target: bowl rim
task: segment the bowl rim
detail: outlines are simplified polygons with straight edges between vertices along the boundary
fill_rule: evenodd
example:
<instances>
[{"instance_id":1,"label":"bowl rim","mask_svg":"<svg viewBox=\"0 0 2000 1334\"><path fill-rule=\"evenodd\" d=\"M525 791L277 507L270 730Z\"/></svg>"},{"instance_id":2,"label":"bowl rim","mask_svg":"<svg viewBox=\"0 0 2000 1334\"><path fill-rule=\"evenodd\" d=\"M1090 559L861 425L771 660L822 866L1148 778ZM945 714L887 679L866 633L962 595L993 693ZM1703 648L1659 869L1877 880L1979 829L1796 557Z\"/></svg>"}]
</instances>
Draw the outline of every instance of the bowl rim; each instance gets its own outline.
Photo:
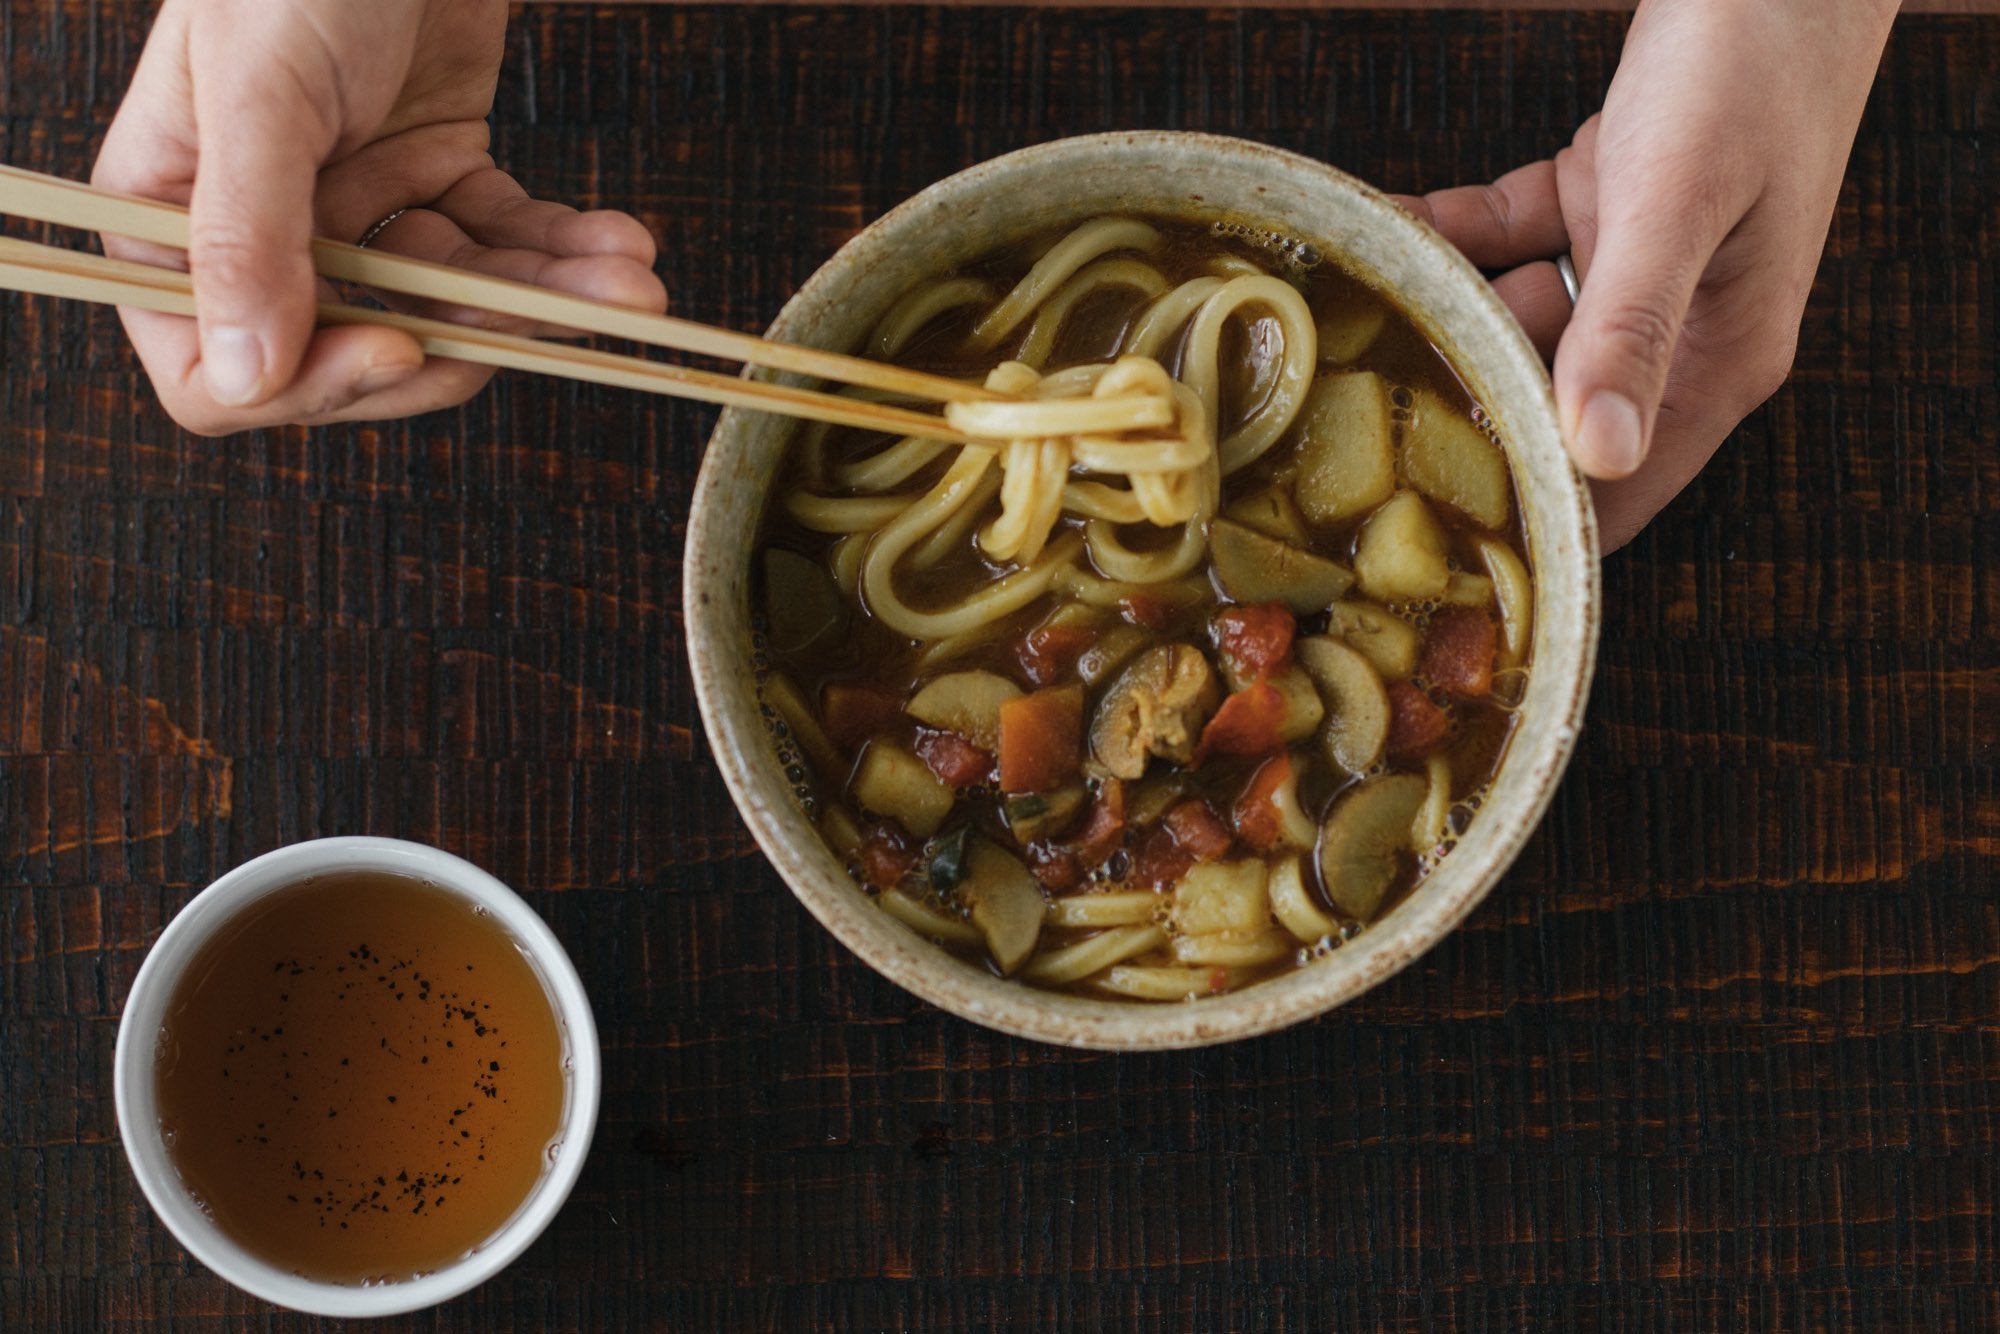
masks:
<instances>
[{"instance_id":1,"label":"bowl rim","mask_svg":"<svg viewBox=\"0 0 2000 1334\"><path fill-rule=\"evenodd\" d=\"M193 1257L228 1282L257 1298L307 1314L346 1318L402 1315L447 1301L492 1278L538 1238L562 1208L581 1174L594 1134L601 1101L602 1055L589 997L569 956L545 921L505 883L468 861L432 846L386 837L339 835L280 846L228 871L199 893L169 921L138 969L118 1026L113 1065L115 1111L128 1165L158 1218ZM468 1255L425 1275L368 1286L308 1278L269 1262L226 1233L191 1198L158 1131L157 1095L152 1074L153 1043L178 982L204 945L250 907L313 876L355 870L382 871L429 881L446 892L488 909L513 938L543 982L566 1040L567 1072L559 1154L504 1223Z\"/></svg>"},{"instance_id":2,"label":"bowl rim","mask_svg":"<svg viewBox=\"0 0 2000 1334\"><path fill-rule=\"evenodd\" d=\"M756 707L732 707L731 693L753 669L747 632L731 650L728 593L748 591L747 570L732 569L717 547L754 541L717 516L733 479L729 466L760 429L755 412L725 409L710 439L691 502L682 573L688 656L700 712L725 783L759 846L807 910L872 969L926 1001L995 1030L1058 1045L1121 1051L1179 1049L1256 1036L1305 1020L1352 1000L1418 958L1463 921L1500 880L1540 823L1576 744L1593 674L1601 603L1596 522L1588 491L1562 448L1553 395L1541 358L1489 284L1454 247L1380 191L1328 164L1251 140L1187 131L1122 131L1048 141L975 164L922 190L849 239L785 304L766 336L793 340L798 327L829 316L832 294L866 281L888 246L971 209L1025 172L1084 172L1116 158L1126 167L1191 166L1216 176L1259 172L1279 186L1332 192L1384 239L1374 265L1335 244L1348 266L1381 278L1381 258L1432 266L1464 304L1465 329L1439 330L1424 311L1399 301L1399 308L1443 348L1482 339L1482 384L1510 376L1526 391L1497 411L1525 509L1529 490L1544 501L1526 526L1538 576L1534 663L1559 668L1530 675L1531 717L1526 709L1476 831L1408 898L1326 959L1236 992L1179 1005L1088 998L1004 981L957 958L888 917L846 875L788 792ZM1575 586L1560 604L1545 605L1545 589ZM1470 359L1449 357L1463 379ZM1558 642L1548 628L1559 619L1565 636ZM1564 563L1542 567L1560 549ZM1161 212L1141 202L1132 212Z\"/></svg>"}]
</instances>

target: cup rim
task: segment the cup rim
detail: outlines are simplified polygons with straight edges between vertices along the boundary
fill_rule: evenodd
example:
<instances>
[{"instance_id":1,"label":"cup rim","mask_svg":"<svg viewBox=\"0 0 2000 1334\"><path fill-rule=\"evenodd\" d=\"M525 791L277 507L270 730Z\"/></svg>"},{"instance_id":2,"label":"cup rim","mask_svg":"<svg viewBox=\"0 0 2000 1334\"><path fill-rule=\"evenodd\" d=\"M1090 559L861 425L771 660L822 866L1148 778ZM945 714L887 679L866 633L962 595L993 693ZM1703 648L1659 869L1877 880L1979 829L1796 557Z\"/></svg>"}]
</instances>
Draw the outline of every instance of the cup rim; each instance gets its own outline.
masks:
<instances>
[{"instance_id":1,"label":"cup rim","mask_svg":"<svg viewBox=\"0 0 2000 1334\"><path fill-rule=\"evenodd\" d=\"M759 522L770 485L757 483L754 459L774 443L756 414L733 407L720 414L691 501L682 580L691 675L719 769L751 833L796 896L839 940L890 981L968 1020L1035 1041L1106 1050L1179 1049L1255 1036L1313 1017L1357 997L1428 951L1483 901L1539 825L1577 740L1593 674L1601 595L1595 515L1587 491L1561 444L1552 390L1538 353L1488 283L1455 248L1376 189L1321 161L1252 141L1183 131L1123 131L1050 141L979 163L929 186L869 225L812 275L780 312L766 336L809 342L845 308L879 311L896 294L875 277L901 246L923 245L927 234L969 232L1017 207L1021 183L1046 175L1061 183L1061 200L1042 225L1079 221L1092 201L1118 196L1109 211L1162 212L1155 199L1284 224L1364 271L1372 266L1345 239L1366 238L1375 278L1402 295L1395 274L1418 275L1453 298L1455 327L1441 327L1413 297L1398 306L1443 349L1478 401L1499 417L1525 511L1535 494L1528 535L1537 579L1537 613L1530 698L1537 710L1510 744L1481 823L1420 889L1326 960L1228 995L1179 1006L1085 998L1004 981L951 955L891 919L860 893L791 798L753 702L742 697L753 656L747 631L748 555L731 564ZM746 516L736 498L745 489L757 492L758 512ZM1332 201L1342 221L1323 221L1312 211ZM994 234L978 242L986 250L1018 238Z\"/></svg>"},{"instance_id":2,"label":"cup rim","mask_svg":"<svg viewBox=\"0 0 2000 1334\"><path fill-rule=\"evenodd\" d=\"M140 965L120 1020L114 1058L114 1099L121 1140L139 1188L170 1233L203 1265L252 1296L304 1313L333 1317L385 1316L410 1312L443 1302L487 1281L535 1241L566 1202L588 1156L601 1100L602 1059L592 1008L574 965L549 927L519 895L488 872L442 849L394 838L341 836L299 842L271 850L227 872L201 891L166 925ZM504 1225L468 1256L419 1278L372 1286L313 1280L273 1265L229 1238L190 1198L159 1135L151 1047L175 988L201 948L248 907L310 875L372 869L418 877L489 909L514 937L543 981L568 1039L568 1072L559 1156Z\"/></svg>"}]
</instances>

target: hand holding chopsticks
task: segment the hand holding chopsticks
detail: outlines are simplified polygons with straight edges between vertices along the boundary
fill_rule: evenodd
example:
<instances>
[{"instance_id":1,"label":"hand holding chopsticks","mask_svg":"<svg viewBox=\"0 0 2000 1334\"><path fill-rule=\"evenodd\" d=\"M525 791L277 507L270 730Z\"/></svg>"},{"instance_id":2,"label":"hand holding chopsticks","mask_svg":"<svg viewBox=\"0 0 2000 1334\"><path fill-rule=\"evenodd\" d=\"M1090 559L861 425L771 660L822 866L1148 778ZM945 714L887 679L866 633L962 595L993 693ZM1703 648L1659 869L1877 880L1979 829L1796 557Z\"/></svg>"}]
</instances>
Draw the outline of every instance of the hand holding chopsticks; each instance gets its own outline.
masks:
<instances>
[{"instance_id":1,"label":"hand holding chopsticks","mask_svg":"<svg viewBox=\"0 0 2000 1334\"><path fill-rule=\"evenodd\" d=\"M734 332L317 238L312 250L317 271L329 278L551 325L589 329L638 342L837 381L919 401L974 401L1001 397L977 385L843 355L777 343ZM431 355L812 418L899 434L942 439L965 438L936 414L858 398L748 380L589 348L328 301L317 308L323 324L372 323L407 331ZM185 272L0 237L0 287L186 316L194 314L193 286ZM176 206L114 194L60 179L0 166L0 213L126 236L177 249L187 245L187 214Z\"/></svg>"},{"instance_id":2,"label":"hand holding chopsticks","mask_svg":"<svg viewBox=\"0 0 2000 1334\"><path fill-rule=\"evenodd\" d=\"M106 255L193 271L200 317L192 320L125 307L120 318L166 412L187 428L212 436L267 425L401 417L462 403L492 378L492 367L426 355L410 335L383 327L318 325L314 303L334 296L315 278L308 250L313 232L349 241L372 231L381 249L652 310L666 308L653 238L637 219L611 210L579 212L551 199L533 197L493 162L485 123L495 98L507 27L506 0L160 0L144 50L93 168L92 183L127 195L187 203L193 242L185 259L110 233L102 238Z\"/></svg>"}]
</instances>

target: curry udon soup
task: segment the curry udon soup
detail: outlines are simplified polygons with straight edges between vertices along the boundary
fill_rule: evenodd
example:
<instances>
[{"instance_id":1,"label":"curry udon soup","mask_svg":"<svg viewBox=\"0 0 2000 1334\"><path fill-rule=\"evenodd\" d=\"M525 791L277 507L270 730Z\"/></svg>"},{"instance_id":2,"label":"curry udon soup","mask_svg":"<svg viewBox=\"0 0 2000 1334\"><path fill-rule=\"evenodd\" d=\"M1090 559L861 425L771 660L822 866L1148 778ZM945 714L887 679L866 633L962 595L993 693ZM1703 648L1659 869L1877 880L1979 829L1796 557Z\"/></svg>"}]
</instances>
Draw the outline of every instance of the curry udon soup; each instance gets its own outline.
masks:
<instances>
[{"instance_id":1,"label":"curry udon soup","mask_svg":"<svg viewBox=\"0 0 2000 1334\"><path fill-rule=\"evenodd\" d=\"M1473 819L1502 753L1526 674L1533 596L1508 464L1485 418L1437 352L1395 307L1304 245L1252 230L1110 218L1010 251L908 294L879 322L864 352L1000 389L1006 398L949 407L963 441L913 440L808 424L794 437L759 545L760 691L778 751L806 811L882 910L946 948L1035 985L1158 1001L1213 995L1310 962L1379 918L1440 862Z\"/></svg>"}]
</instances>

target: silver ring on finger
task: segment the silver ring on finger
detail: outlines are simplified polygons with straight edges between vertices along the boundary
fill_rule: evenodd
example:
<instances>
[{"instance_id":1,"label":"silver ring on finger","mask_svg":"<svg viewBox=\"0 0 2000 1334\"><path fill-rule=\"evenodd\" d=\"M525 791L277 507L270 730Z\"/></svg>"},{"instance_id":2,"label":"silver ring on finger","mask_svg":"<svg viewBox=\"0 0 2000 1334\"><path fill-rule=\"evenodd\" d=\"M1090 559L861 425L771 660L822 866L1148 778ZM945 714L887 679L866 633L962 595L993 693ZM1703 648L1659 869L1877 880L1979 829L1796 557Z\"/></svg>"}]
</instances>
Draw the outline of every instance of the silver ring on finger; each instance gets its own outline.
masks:
<instances>
[{"instance_id":1,"label":"silver ring on finger","mask_svg":"<svg viewBox=\"0 0 2000 1334\"><path fill-rule=\"evenodd\" d=\"M1553 260L1572 308L1576 306L1580 293L1580 282L1571 254L1565 253Z\"/></svg>"},{"instance_id":2,"label":"silver ring on finger","mask_svg":"<svg viewBox=\"0 0 2000 1334\"><path fill-rule=\"evenodd\" d=\"M365 230L355 244L357 248L366 248L382 234L387 228L408 211L406 207L396 209L379 219Z\"/></svg>"}]
</instances>

